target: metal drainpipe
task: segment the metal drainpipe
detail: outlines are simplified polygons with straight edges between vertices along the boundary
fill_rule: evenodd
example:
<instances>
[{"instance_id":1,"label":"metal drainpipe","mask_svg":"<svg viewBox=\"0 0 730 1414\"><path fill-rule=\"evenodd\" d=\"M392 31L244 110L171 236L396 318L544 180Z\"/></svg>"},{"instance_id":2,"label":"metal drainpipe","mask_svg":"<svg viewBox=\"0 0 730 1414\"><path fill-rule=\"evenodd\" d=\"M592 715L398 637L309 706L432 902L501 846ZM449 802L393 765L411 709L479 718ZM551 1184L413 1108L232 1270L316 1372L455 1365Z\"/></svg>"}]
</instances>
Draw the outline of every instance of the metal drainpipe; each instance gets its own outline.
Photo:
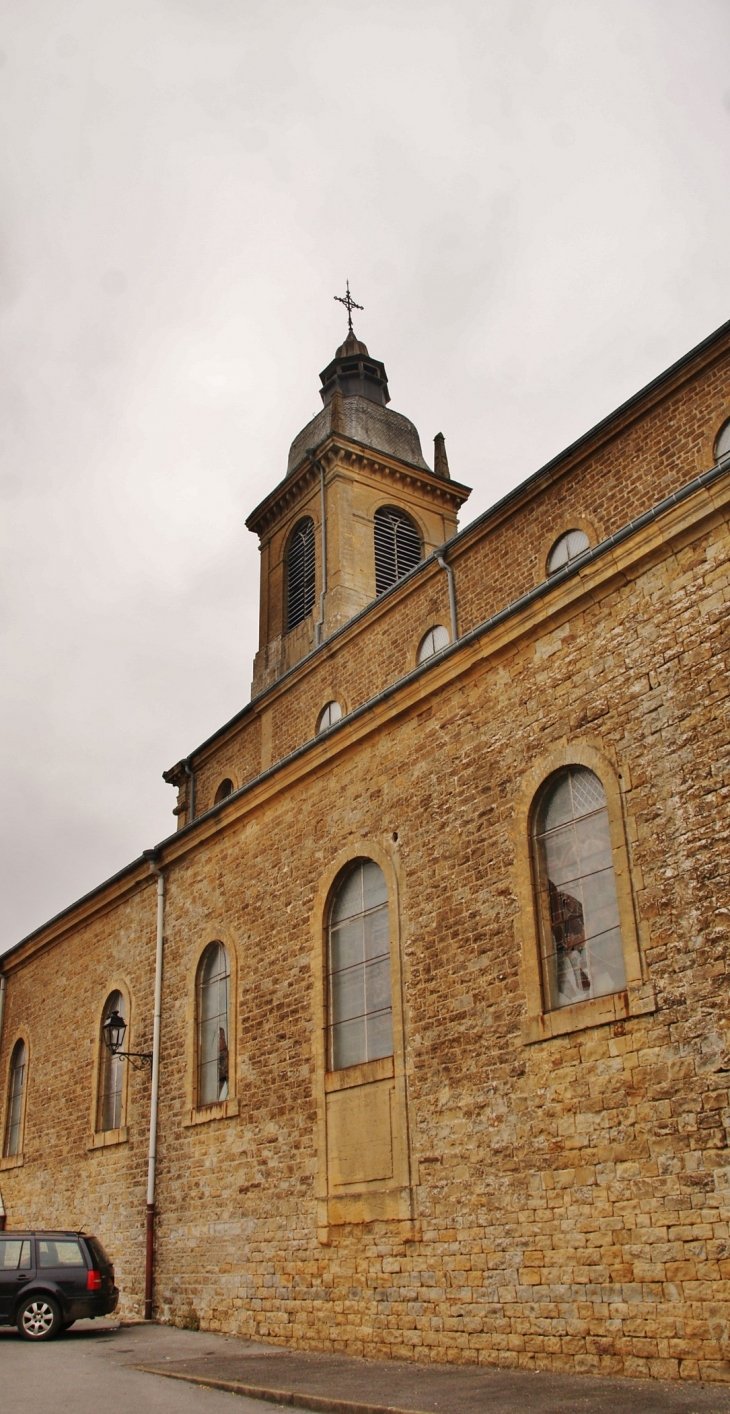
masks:
<instances>
[{"instance_id":1,"label":"metal drainpipe","mask_svg":"<svg viewBox=\"0 0 730 1414\"><path fill-rule=\"evenodd\" d=\"M3 1020L5 1003L6 981L6 977L4 973L0 975L0 1047L2 1040ZM6 1225L6 1213L1 1192L0 1194L0 1231L4 1230Z\"/></svg>"},{"instance_id":2,"label":"metal drainpipe","mask_svg":"<svg viewBox=\"0 0 730 1414\"><path fill-rule=\"evenodd\" d=\"M152 1064L148 1172L146 1202L146 1242L144 1320L152 1320L154 1267L155 1181L156 1177L157 1133L159 1090L162 984L163 962L165 890L163 873L156 863L156 855L151 850L148 855L151 871L157 876L157 921Z\"/></svg>"},{"instance_id":3,"label":"metal drainpipe","mask_svg":"<svg viewBox=\"0 0 730 1414\"><path fill-rule=\"evenodd\" d=\"M195 774L189 763L189 758L186 758L183 763L184 768L189 778L189 808L188 812L189 818L188 823L192 823L195 818Z\"/></svg>"},{"instance_id":4,"label":"metal drainpipe","mask_svg":"<svg viewBox=\"0 0 730 1414\"><path fill-rule=\"evenodd\" d=\"M457 611L455 585L453 571L451 567L446 561L441 552L436 552L435 558L440 566L446 572L448 585L449 601L451 624L451 632L452 642L456 642L458 638Z\"/></svg>"},{"instance_id":5,"label":"metal drainpipe","mask_svg":"<svg viewBox=\"0 0 730 1414\"><path fill-rule=\"evenodd\" d=\"M324 610L327 581L327 551L326 518L325 469L310 450L308 454L313 465L320 470L320 496L322 585L320 597L320 617L315 626L315 647L319 647L321 643L321 637L324 620Z\"/></svg>"}]
</instances>

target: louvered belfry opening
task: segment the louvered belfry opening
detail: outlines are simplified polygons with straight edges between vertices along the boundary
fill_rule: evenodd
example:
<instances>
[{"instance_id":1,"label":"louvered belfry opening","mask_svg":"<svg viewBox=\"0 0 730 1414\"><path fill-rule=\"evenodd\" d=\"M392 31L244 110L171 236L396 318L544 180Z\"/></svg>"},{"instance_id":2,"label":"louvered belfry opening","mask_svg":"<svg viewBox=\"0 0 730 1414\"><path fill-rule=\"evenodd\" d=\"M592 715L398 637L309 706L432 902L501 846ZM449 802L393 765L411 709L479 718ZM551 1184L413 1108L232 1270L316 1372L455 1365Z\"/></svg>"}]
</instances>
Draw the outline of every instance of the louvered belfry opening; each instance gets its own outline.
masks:
<instances>
[{"instance_id":1,"label":"louvered belfry opening","mask_svg":"<svg viewBox=\"0 0 730 1414\"><path fill-rule=\"evenodd\" d=\"M414 524L405 513L393 507L380 507L374 514L374 536L376 583L376 594L380 595L396 583L418 564L422 557L420 537Z\"/></svg>"},{"instance_id":2,"label":"louvered belfry opening","mask_svg":"<svg viewBox=\"0 0 730 1414\"><path fill-rule=\"evenodd\" d=\"M315 537L313 521L307 516L295 526L290 539L287 560L287 629L290 630L305 619L311 611L315 601Z\"/></svg>"}]
</instances>

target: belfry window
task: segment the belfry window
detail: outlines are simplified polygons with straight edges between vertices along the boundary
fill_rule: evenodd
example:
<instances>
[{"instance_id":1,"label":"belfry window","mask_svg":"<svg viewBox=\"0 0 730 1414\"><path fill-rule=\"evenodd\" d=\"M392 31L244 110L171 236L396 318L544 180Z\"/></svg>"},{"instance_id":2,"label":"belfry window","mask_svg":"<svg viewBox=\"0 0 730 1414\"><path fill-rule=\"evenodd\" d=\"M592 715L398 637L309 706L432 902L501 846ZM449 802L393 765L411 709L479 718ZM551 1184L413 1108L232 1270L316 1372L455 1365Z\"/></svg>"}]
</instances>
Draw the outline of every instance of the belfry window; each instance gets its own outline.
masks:
<instances>
[{"instance_id":1,"label":"belfry window","mask_svg":"<svg viewBox=\"0 0 730 1414\"><path fill-rule=\"evenodd\" d=\"M312 609L315 599L315 539L313 522L310 517L305 517L295 526L290 538L287 553L287 630L290 630L307 618Z\"/></svg>"},{"instance_id":2,"label":"belfry window","mask_svg":"<svg viewBox=\"0 0 730 1414\"><path fill-rule=\"evenodd\" d=\"M419 534L412 520L402 511L393 507L381 507L376 510L374 518L374 539L376 582L376 594L380 595L395 584L419 563L422 557L422 548Z\"/></svg>"},{"instance_id":3,"label":"belfry window","mask_svg":"<svg viewBox=\"0 0 730 1414\"><path fill-rule=\"evenodd\" d=\"M547 568L548 575L552 574L571 562L584 552L590 545L589 537L583 530L573 529L562 535L553 546L548 557Z\"/></svg>"},{"instance_id":4,"label":"belfry window","mask_svg":"<svg viewBox=\"0 0 730 1414\"><path fill-rule=\"evenodd\" d=\"M336 1070L393 1054L390 953L390 923L387 885L382 871L373 860L359 858L342 876L334 896L329 916L327 965L328 981L328 1069Z\"/></svg>"},{"instance_id":5,"label":"belfry window","mask_svg":"<svg viewBox=\"0 0 730 1414\"><path fill-rule=\"evenodd\" d=\"M107 999L102 1016L102 1027L99 1039L99 1072L96 1131L107 1131L119 1129L122 1123L124 1060L121 1055L113 1054L106 1043L103 1030L104 1024L114 1011L126 1022L125 999L120 991L114 990Z\"/></svg>"},{"instance_id":6,"label":"belfry window","mask_svg":"<svg viewBox=\"0 0 730 1414\"><path fill-rule=\"evenodd\" d=\"M229 1007L230 971L227 950L221 942L213 942L205 949L198 968L196 992L197 1048L197 1103L200 1107L227 1100L229 1091Z\"/></svg>"},{"instance_id":7,"label":"belfry window","mask_svg":"<svg viewBox=\"0 0 730 1414\"><path fill-rule=\"evenodd\" d=\"M27 1050L24 1040L18 1040L13 1050L10 1071L5 1139L3 1149L4 1157L18 1156L22 1151L24 1095L25 1091L27 1067Z\"/></svg>"},{"instance_id":8,"label":"belfry window","mask_svg":"<svg viewBox=\"0 0 730 1414\"><path fill-rule=\"evenodd\" d=\"M625 987L625 971L606 797L599 778L585 767L571 766L551 778L539 796L534 814L532 835L545 1010L551 1010L620 991Z\"/></svg>"}]
</instances>

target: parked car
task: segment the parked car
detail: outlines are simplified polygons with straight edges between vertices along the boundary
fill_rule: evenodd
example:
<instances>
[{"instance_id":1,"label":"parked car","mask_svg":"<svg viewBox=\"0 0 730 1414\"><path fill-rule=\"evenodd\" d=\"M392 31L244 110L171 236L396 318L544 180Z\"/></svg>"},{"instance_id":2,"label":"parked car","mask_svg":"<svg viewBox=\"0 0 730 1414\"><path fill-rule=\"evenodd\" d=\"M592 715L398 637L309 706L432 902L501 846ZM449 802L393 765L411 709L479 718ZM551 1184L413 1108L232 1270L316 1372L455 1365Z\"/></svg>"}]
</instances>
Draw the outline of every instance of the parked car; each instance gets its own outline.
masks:
<instances>
[{"instance_id":1,"label":"parked car","mask_svg":"<svg viewBox=\"0 0 730 1414\"><path fill-rule=\"evenodd\" d=\"M80 1318L91 1318L110 1314L117 1306L119 1295L115 1282L113 1265L98 1238L74 1231L0 1231L0 1324L16 1324L20 1335L31 1341L49 1340Z\"/></svg>"}]
</instances>

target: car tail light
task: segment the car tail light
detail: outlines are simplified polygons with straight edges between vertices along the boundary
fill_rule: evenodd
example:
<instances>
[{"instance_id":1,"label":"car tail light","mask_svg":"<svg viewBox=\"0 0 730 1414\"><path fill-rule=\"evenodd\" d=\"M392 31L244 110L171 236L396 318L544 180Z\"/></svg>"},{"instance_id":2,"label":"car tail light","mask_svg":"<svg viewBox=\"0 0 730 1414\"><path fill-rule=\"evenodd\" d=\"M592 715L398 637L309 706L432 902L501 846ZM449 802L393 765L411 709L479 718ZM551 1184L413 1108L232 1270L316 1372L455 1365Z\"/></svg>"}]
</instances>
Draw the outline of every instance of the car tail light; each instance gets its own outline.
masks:
<instances>
[{"instance_id":1,"label":"car tail light","mask_svg":"<svg viewBox=\"0 0 730 1414\"><path fill-rule=\"evenodd\" d=\"M89 1270L87 1274L87 1290L92 1291L99 1291L102 1287L102 1277L100 1271Z\"/></svg>"}]
</instances>

